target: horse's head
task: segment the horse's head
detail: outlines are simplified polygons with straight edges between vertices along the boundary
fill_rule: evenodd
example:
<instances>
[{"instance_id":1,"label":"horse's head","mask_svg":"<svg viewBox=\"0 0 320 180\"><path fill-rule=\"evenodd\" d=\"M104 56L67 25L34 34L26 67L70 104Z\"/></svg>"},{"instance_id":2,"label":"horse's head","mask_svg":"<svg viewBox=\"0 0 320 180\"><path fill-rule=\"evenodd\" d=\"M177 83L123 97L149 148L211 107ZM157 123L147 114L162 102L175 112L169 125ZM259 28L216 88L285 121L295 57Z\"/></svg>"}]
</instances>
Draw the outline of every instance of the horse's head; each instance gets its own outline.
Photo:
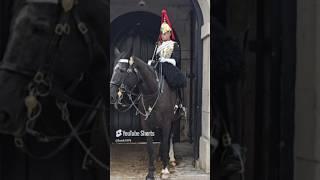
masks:
<instances>
[{"instance_id":1,"label":"horse's head","mask_svg":"<svg viewBox=\"0 0 320 180\"><path fill-rule=\"evenodd\" d=\"M94 63L96 68L98 58L100 63L104 63L103 55L96 55L98 51L105 47L103 44L106 39L107 32L101 24L107 22L106 8L97 6L97 1L93 1L89 6L87 1L79 0L77 4L60 4L65 1L53 0L17 0L10 28L10 35L4 56L0 65L0 132L6 131L10 132L19 130L16 128L21 128L21 117L26 117L27 109L37 105L37 99L48 94L52 86L59 86L63 90L69 87L70 84L81 77L91 69ZM89 18L95 17L97 12L104 13L99 17L93 20ZM97 32L101 34L98 42L94 36ZM33 96L27 100L26 96ZM28 102L31 107L26 107ZM106 4L99 4L102 6Z\"/></svg>"},{"instance_id":2,"label":"horse's head","mask_svg":"<svg viewBox=\"0 0 320 180\"><path fill-rule=\"evenodd\" d=\"M116 47L115 52L115 57L116 55L112 77L110 83L110 98L111 104L120 105L125 106L132 101L131 95L136 95L137 91L137 86L141 80L141 78L139 78L139 73L137 69L133 63L133 61L132 57L128 58L127 53L125 52L120 53L118 49Z\"/></svg>"}]
</instances>

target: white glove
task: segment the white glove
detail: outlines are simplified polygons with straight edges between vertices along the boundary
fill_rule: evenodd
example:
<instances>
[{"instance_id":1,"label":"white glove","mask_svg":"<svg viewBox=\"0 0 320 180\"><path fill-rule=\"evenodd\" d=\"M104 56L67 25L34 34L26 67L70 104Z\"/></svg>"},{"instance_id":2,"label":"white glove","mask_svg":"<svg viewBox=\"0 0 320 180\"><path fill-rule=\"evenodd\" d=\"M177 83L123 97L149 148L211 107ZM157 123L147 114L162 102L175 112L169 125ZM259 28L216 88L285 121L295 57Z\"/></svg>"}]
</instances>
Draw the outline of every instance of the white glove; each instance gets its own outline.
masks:
<instances>
[{"instance_id":1,"label":"white glove","mask_svg":"<svg viewBox=\"0 0 320 180\"><path fill-rule=\"evenodd\" d=\"M151 66L151 65L154 60L148 60L148 65Z\"/></svg>"}]
</instances>

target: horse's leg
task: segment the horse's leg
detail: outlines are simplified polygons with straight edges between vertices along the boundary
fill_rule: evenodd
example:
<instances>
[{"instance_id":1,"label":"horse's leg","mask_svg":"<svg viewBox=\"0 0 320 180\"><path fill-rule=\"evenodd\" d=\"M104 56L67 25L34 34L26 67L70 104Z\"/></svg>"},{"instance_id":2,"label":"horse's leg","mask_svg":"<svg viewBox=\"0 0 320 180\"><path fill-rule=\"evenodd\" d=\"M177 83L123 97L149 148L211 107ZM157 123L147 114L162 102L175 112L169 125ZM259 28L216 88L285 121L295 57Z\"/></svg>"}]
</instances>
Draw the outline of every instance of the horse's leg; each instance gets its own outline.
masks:
<instances>
[{"instance_id":1,"label":"horse's leg","mask_svg":"<svg viewBox=\"0 0 320 180\"><path fill-rule=\"evenodd\" d=\"M162 156L163 168L161 172L161 178L163 179L167 179L169 176L168 164L169 156L168 158L169 146L169 140L171 125L169 127L163 128L162 129Z\"/></svg>"},{"instance_id":2,"label":"horse's leg","mask_svg":"<svg viewBox=\"0 0 320 180\"><path fill-rule=\"evenodd\" d=\"M170 133L169 146L169 162L171 166L175 167L176 165L175 155L174 150L175 152L174 143L175 143L174 140L175 136L179 136L180 135L176 132L179 132L180 126L180 122L179 124L178 120L176 120L172 122L172 125Z\"/></svg>"},{"instance_id":3,"label":"horse's leg","mask_svg":"<svg viewBox=\"0 0 320 180\"><path fill-rule=\"evenodd\" d=\"M162 144L161 146L162 142L161 141L163 140L160 140L159 151L157 157L157 161L162 161Z\"/></svg>"},{"instance_id":4,"label":"horse's leg","mask_svg":"<svg viewBox=\"0 0 320 180\"><path fill-rule=\"evenodd\" d=\"M148 175L146 176L146 180L152 180L156 179L154 177L155 168L154 163L154 152L153 137L151 136L147 136L147 147L149 158L149 164Z\"/></svg>"},{"instance_id":5,"label":"horse's leg","mask_svg":"<svg viewBox=\"0 0 320 180\"><path fill-rule=\"evenodd\" d=\"M173 133L171 133L170 137L170 141L169 148L170 146L169 154L169 158L170 166L171 164L174 168L176 165L174 153L174 149L173 138Z\"/></svg>"},{"instance_id":6,"label":"horse's leg","mask_svg":"<svg viewBox=\"0 0 320 180\"><path fill-rule=\"evenodd\" d=\"M157 161L162 161L162 147L163 149L162 144L162 137L160 134L160 140L159 151L157 157Z\"/></svg>"}]
</instances>

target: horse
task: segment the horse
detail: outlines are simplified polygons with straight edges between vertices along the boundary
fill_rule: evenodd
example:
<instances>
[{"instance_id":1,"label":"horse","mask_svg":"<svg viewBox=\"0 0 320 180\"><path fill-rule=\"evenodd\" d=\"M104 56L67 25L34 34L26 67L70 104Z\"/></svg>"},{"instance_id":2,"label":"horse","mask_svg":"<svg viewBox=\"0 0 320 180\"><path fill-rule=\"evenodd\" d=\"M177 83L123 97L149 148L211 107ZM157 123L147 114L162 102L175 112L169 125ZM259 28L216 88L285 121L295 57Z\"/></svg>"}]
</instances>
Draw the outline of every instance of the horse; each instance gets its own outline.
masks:
<instances>
[{"instance_id":1,"label":"horse","mask_svg":"<svg viewBox=\"0 0 320 180\"><path fill-rule=\"evenodd\" d=\"M90 1L82 0L75 1L71 0L18 0L14 1L13 16L10 27L10 36L0 66L0 133L14 137L14 144L24 152L34 158L51 159L70 144L73 139L77 140L85 152L85 158L84 168L88 168L92 160L90 169L97 170L95 174L104 180L107 175L106 171L107 167L106 163L101 160L107 161L107 154L108 138L106 130L106 118L98 118L99 114L106 111L105 107L107 87L107 59L106 51L108 44L108 2L104 0L94 0ZM48 153L34 154L35 149L39 151L38 143L46 147L54 148ZM88 147L90 142L92 147Z\"/></svg>"},{"instance_id":2,"label":"horse","mask_svg":"<svg viewBox=\"0 0 320 180\"><path fill-rule=\"evenodd\" d=\"M120 52L117 48L115 51L116 57L114 65L115 64L110 82L110 103L114 105L116 109L122 106L126 106L126 101L130 100L131 104L130 106L134 107L140 115L140 119L141 125L145 132L149 132L154 128L160 128L162 137L160 141L160 152L163 168L161 172L161 178L165 179L169 177L169 172L168 168L169 160L175 165L174 153L172 143L172 129L174 128L178 118L178 113L175 113L175 105L177 97L175 90L170 88L170 87L162 75L138 57L132 56L128 59L127 59L129 52ZM154 155L153 136L147 136L147 149L149 158L148 171L146 178L148 180L154 179L155 174L154 173L155 169L154 162L155 158ZM170 147L170 153L169 150L169 145Z\"/></svg>"}]
</instances>

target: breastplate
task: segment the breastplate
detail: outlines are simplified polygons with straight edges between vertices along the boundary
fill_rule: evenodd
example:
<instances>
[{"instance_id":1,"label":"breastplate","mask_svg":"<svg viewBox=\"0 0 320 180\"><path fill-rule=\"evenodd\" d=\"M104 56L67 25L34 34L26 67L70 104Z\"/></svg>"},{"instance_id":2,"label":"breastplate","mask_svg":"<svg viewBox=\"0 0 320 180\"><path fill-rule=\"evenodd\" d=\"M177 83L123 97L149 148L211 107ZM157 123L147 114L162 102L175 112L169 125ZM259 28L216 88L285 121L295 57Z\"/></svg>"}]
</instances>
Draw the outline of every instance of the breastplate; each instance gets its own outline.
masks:
<instances>
[{"instance_id":1,"label":"breastplate","mask_svg":"<svg viewBox=\"0 0 320 180\"><path fill-rule=\"evenodd\" d=\"M166 41L168 42L163 42L159 47L157 53L157 55L158 53L160 57L165 58L170 58L172 54L174 47L174 42L172 41Z\"/></svg>"}]
</instances>

